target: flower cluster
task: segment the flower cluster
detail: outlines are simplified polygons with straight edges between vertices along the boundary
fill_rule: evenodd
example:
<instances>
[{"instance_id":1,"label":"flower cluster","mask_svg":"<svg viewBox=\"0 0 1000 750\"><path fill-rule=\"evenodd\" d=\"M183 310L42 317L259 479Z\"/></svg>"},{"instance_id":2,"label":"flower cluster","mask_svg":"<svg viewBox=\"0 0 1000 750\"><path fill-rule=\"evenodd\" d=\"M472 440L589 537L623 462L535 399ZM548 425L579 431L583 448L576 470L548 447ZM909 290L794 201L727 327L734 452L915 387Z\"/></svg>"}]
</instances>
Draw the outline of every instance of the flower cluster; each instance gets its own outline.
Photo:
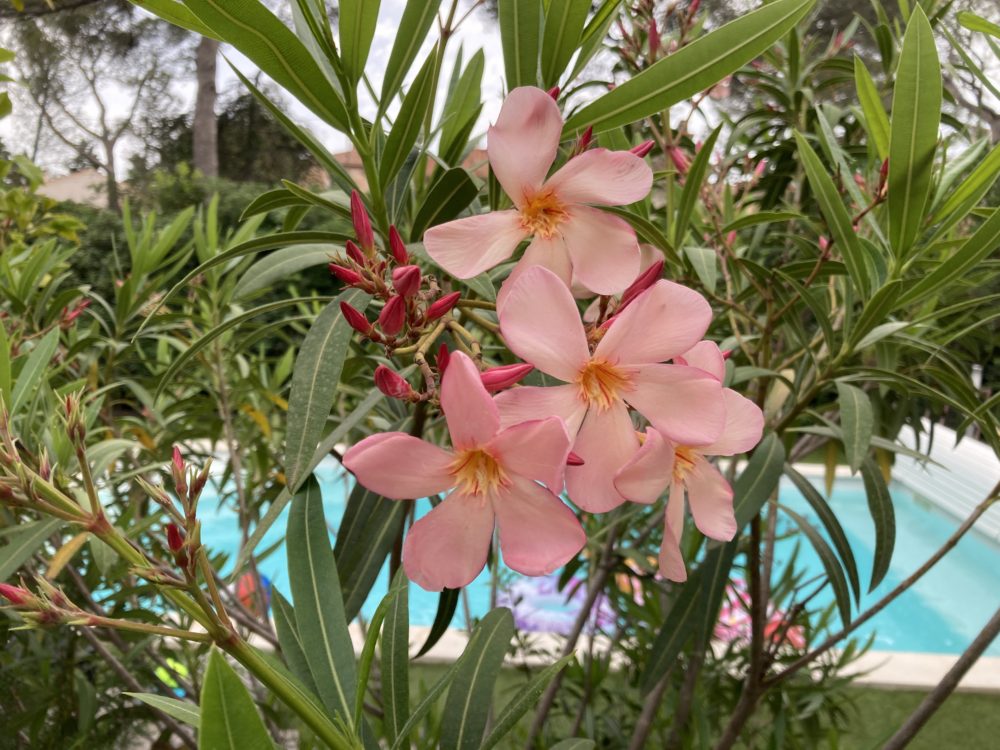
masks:
<instances>
[{"instance_id":1,"label":"flower cluster","mask_svg":"<svg viewBox=\"0 0 1000 750\"><path fill-rule=\"evenodd\" d=\"M557 154L563 122L553 98L537 88L512 90L487 138L490 165L514 208L461 219L430 229L425 236L426 251L437 264L460 279L477 275L509 258L524 239L531 241L500 290L497 303L498 330L508 349L525 363L481 372L475 359L461 352L439 354L440 403L451 437L451 451L402 433L376 434L347 450L343 463L365 487L390 499L411 499L451 493L411 527L403 549L403 563L410 578L431 591L466 585L484 568L495 527L506 565L526 575L546 575L578 554L586 540L577 516L559 499L563 492L583 511L602 514L626 502L653 503L669 488L660 561L661 574L674 581L686 580L680 545L686 499L697 528L711 539L730 540L737 531L730 486L708 457L744 453L760 441L764 416L755 404L724 386L725 358L717 345L704 339L713 315L709 304L699 293L662 278L663 260L654 250L641 250L631 226L597 206L625 205L645 198L652 186L652 172L637 153L590 149L589 136L577 143L564 167L547 176ZM409 383L393 381L384 371L375 373L383 392L412 400ZM510 387L534 368L558 384ZM582 316L576 297L599 296Z\"/></svg>"}]
</instances>

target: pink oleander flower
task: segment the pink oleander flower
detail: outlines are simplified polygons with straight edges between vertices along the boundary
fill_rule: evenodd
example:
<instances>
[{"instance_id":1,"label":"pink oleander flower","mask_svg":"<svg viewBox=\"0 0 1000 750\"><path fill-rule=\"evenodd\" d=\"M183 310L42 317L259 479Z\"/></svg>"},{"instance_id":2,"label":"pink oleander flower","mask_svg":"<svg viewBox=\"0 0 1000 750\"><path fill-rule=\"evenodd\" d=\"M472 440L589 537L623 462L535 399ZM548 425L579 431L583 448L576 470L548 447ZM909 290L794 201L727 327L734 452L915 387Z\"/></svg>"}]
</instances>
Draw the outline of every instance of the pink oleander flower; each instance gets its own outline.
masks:
<instances>
[{"instance_id":1,"label":"pink oleander flower","mask_svg":"<svg viewBox=\"0 0 1000 750\"><path fill-rule=\"evenodd\" d=\"M659 555L660 573L669 580L684 581L687 576L680 545L684 521L685 495L696 526L707 537L722 541L730 541L737 531L732 488L719 471L706 457L713 456L731 456L748 451L760 441L765 420L758 405L726 387L721 393L725 409L725 424L720 435L710 444L697 446L670 439L656 429L648 429L638 451L618 472L614 481L619 492L633 502L652 504L670 487L670 495L664 515L664 536ZM725 371L724 356L715 343L702 341L673 361L702 370L721 382Z\"/></svg>"},{"instance_id":2,"label":"pink oleander flower","mask_svg":"<svg viewBox=\"0 0 1000 750\"><path fill-rule=\"evenodd\" d=\"M529 576L548 574L570 560L585 544L585 535L574 513L553 493L561 493L570 440L563 422L555 417L535 419L502 429L497 406L488 394L471 359L461 352L453 352L441 385L441 402L453 445L450 451L398 431L369 436L346 452L343 462L363 486L389 499L416 499L452 490L445 499L411 527L403 546L403 564L409 578L430 591L461 587L471 582L484 567L495 526L499 527L500 548L507 566Z\"/></svg>"},{"instance_id":3,"label":"pink oleander flower","mask_svg":"<svg viewBox=\"0 0 1000 750\"><path fill-rule=\"evenodd\" d=\"M649 244L640 244L640 259L639 274L621 295L620 304L627 303L661 277L664 264L664 257L662 251ZM601 299L594 299L584 312L583 319L586 323L593 323L597 321L601 305ZM579 298L589 296L579 287L573 287L574 296Z\"/></svg>"},{"instance_id":4,"label":"pink oleander flower","mask_svg":"<svg viewBox=\"0 0 1000 750\"><path fill-rule=\"evenodd\" d=\"M503 425L511 425L547 414L562 417L575 441L571 449L583 459L583 465L569 467L565 473L570 499L587 512L608 511L626 500L613 484L614 475L640 447L627 407L633 407L663 433L685 445L708 445L720 435L725 419L721 382L711 374L690 366L662 363L687 351L704 335L711 317L711 307L699 293L662 279L643 292L622 312L595 333L601 337L592 350L575 302L562 281L545 267L527 269L510 289L508 300L499 314L501 332L509 348L523 360L566 384L549 387L518 387L497 396Z\"/></svg>"},{"instance_id":5,"label":"pink oleander flower","mask_svg":"<svg viewBox=\"0 0 1000 750\"><path fill-rule=\"evenodd\" d=\"M464 218L428 229L424 238L426 251L440 266L458 278L471 278L507 260L524 239L532 240L508 281L510 285L523 269L540 264L554 271L568 287L574 280L596 294L620 293L637 275L639 256L635 233L625 221L593 206L626 205L646 197L652 185L652 171L642 159L630 152L593 148L572 158L550 178L546 176L557 155L563 121L557 105L545 91L531 87L519 87L508 94L495 125L488 130L488 158L493 171L515 208Z\"/></svg>"}]
</instances>

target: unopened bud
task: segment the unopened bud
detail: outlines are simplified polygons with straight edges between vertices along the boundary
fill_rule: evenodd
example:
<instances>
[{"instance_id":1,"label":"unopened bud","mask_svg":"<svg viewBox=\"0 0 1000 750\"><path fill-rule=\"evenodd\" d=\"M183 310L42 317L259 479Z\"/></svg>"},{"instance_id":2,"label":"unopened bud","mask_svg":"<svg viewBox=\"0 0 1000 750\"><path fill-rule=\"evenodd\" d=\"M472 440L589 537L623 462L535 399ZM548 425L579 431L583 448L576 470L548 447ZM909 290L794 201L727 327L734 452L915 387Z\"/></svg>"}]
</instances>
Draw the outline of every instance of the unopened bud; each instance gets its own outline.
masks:
<instances>
[{"instance_id":1,"label":"unopened bud","mask_svg":"<svg viewBox=\"0 0 1000 750\"><path fill-rule=\"evenodd\" d=\"M648 31L649 55L651 59L655 59L657 56L661 47L661 40L655 19L651 17Z\"/></svg>"},{"instance_id":2,"label":"unopened bud","mask_svg":"<svg viewBox=\"0 0 1000 750\"><path fill-rule=\"evenodd\" d=\"M191 493L192 501L196 502L204 488L210 475L211 463L211 459L208 459L205 463L202 469L195 478L191 488Z\"/></svg>"},{"instance_id":3,"label":"unopened bud","mask_svg":"<svg viewBox=\"0 0 1000 750\"><path fill-rule=\"evenodd\" d=\"M585 464L584 459L574 452L570 451L567 457L566 464L568 466L580 466Z\"/></svg>"},{"instance_id":4,"label":"unopened bud","mask_svg":"<svg viewBox=\"0 0 1000 750\"><path fill-rule=\"evenodd\" d=\"M880 197L883 195L886 187L889 170L889 159L887 158L882 163L880 170L878 193Z\"/></svg>"},{"instance_id":5,"label":"unopened bud","mask_svg":"<svg viewBox=\"0 0 1000 750\"><path fill-rule=\"evenodd\" d=\"M434 303L428 308L425 316L428 321L433 321L443 316L452 310L457 303L461 296L461 292L456 291L442 297Z\"/></svg>"},{"instance_id":6,"label":"unopened bud","mask_svg":"<svg viewBox=\"0 0 1000 750\"><path fill-rule=\"evenodd\" d=\"M175 445L173 448L171 470L176 492L182 497L187 494L186 469L179 447Z\"/></svg>"},{"instance_id":7,"label":"unopened bud","mask_svg":"<svg viewBox=\"0 0 1000 750\"><path fill-rule=\"evenodd\" d=\"M406 298L412 297L419 291L422 278L420 268L415 265L404 265L395 267L392 273L392 280L393 286L400 296Z\"/></svg>"},{"instance_id":8,"label":"unopened bud","mask_svg":"<svg viewBox=\"0 0 1000 750\"><path fill-rule=\"evenodd\" d=\"M368 335L371 331L371 326L364 314L346 302L340 302L340 309L345 319L352 328L363 335Z\"/></svg>"},{"instance_id":9,"label":"unopened bud","mask_svg":"<svg viewBox=\"0 0 1000 750\"><path fill-rule=\"evenodd\" d=\"M39 460L38 472L43 480L48 481L51 476L51 464L47 450L43 448Z\"/></svg>"},{"instance_id":10,"label":"unopened bud","mask_svg":"<svg viewBox=\"0 0 1000 750\"><path fill-rule=\"evenodd\" d=\"M701 0L692 0L691 4L690 4L688 13L691 17L696 14L700 6Z\"/></svg>"},{"instance_id":11,"label":"unopened bud","mask_svg":"<svg viewBox=\"0 0 1000 750\"><path fill-rule=\"evenodd\" d=\"M360 195L356 190L352 190L351 197L351 213L353 226L360 246L366 254L371 255L375 247L374 237L368 213L361 199Z\"/></svg>"},{"instance_id":12,"label":"unopened bud","mask_svg":"<svg viewBox=\"0 0 1000 750\"><path fill-rule=\"evenodd\" d=\"M345 249L350 259L359 265L364 266L366 265L366 259L360 248L352 240L347 240L345 244Z\"/></svg>"},{"instance_id":13,"label":"unopened bud","mask_svg":"<svg viewBox=\"0 0 1000 750\"><path fill-rule=\"evenodd\" d=\"M554 86L547 91L547 92L550 97L554 100L558 100L559 95L561 90L559 86Z\"/></svg>"},{"instance_id":14,"label":"unopened bud","mask_svg":"<svg viewBox=\"0 0 1000 750\"><path fill-rule=\"evenodd\" d=\"M830 242L826 236L820 236L818 240L818 246L822 253L826 253L830 246Z\"/></svg>"},{"instance_id":15,"label":"unopened bud","mask_svg":"<svg viewBox=\"0 0 1000 750\"><path fill-rule=\"evenodd\" d=\"M512 386L524 378L534 369L533 365L525 363L506 365L490 368L480 373L482 382L488 392L496 392Z\"/></svg>"},{"instance_id":16,"label":"unopened bud","mask_svg":"<svg viewBox=\"0 0 1000 750\"><path fill-rule=\"evenodd\" d=\"M664 266L664 260L660 259L654 263L637 277L622 295L619 309L624 308L640 294L651 286L661 278Z\"/></svg>"},{"instance_id":17,"label":"unopened bud","mask_svg":"<svg viewBox=\"0 0 1000 750\"><path fill-rule=\"evenodd\" d=\"M653 140L648 140L630 149L631 153L641 158L643 158L651 152L655 144Z\"/></svg>"},{"instance_id":18,"label":"unopened bud","mask_svg":"<svg viewBox=\"0 0 1000 750\"><path fill-rule=\"evenodd\" d=\"M37 598L28 591L20 587L4 583L0 583L0 596L6 599L14 606L32 606L37 602Z\"/></svg>"},{"instance_id":19,"label":"unopened bud","mask_svg":"<svg viewBox=\"0 0 1000 750\"><path fill-rule=\"evenodd\" d=\"M406 306L405 299L401 296L397 295L390 298L385 304L378 318L378 323L382 332L389 336L394 336L402 330L405 322L406 314Z\"/></svg>"},{"instance_id":20,"label":"unopened bud","mask_svg":"<svg viewBox=\"0 0 1000 750\"><path fill-rule=\"evenodd\" d=\"M678 147L674 146L667 147L668 155L669 155L677 171L682 175L686 175L690 169L691 163L690 159L684 151Z\"/></svg>"},{"instance_id":21,"label":"unopened bud","mask_svg":"<svg viewBox=\"0 0 1000 750\"><path fill-rule=\"evenodd\" d=\"M346 285L352 286L361 283L363 280L362 276L353 270L330 262L329 267L330 273L339 280Z\"/></svg>"},{"instance_id":22,"label":"unopened bud","mask_svg":"<svg viewBox=\"0 0 1000 750\"><path fill-rule=\"evenodd\" d=\"M721 350L721 354L724 361L730 359L735 351L731 349Z\"/></svg>"},{"instance_id":23,"label":"unopened bud","mask_svg":"<svg viewBox=\"0 0 1000 750\"><path fill-rule=\"evenodd\" d=\"M755 166L753 174L755 179L760 179L766 171L767 165L767 159L761 159Z\"/></svg>"},{"instance_id":24,"label":"unopened bud","mask_svg":"<svg viewBox=\"0 0 1000 750\"><path fill-rule=\"evenodd\" d=\"M376 369L374 375L374 382L379 391L392 398L403 400L409 400L414 394L414 390L405 378L384 365L379 365Z\"/></svg>"},{"instance_id":25,"label":"unopened bud","mask_svg":"<svg viewBox=\"0 0 1000 750\"><path fill-rule=\"evenodd\" d=\"M182 548L184 544L184 539L183 534L179 527L173 523L168 523L166 527L166 535L168 547L172 553L178 553Z\"/></svg>"},{"instance_id":26,"label":"unopened bud","mask_svg":"<svg viewBox=\"0 0 1000 750\"><path fill-rule=\"evenodd\" d=\"M439 375L442 377L450 361L450 353L445 343L442 343L439 348L437 353L436 360Z\"/></svg>"},{"instance_id":27,"label":"unopened bud","mask_svg":"<svg viewBox=\"0 0 1000 750\"><path fill-rule=\"evenodd\" d=\"M405 265L409 262L409 256L402 239L394 224L389 230L389 244L391 254L398 264Z\"/></svg>"}]
</instances>

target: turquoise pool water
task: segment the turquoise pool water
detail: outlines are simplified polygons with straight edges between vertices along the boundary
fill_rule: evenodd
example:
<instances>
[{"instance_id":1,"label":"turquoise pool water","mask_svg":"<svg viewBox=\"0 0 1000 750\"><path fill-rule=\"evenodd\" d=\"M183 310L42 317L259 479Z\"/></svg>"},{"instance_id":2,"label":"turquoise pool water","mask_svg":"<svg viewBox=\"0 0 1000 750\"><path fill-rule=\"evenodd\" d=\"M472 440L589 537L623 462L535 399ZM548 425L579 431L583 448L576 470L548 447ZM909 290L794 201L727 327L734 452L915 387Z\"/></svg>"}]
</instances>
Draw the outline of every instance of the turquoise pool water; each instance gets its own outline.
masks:
<instances>
[{"instance_id":1,"label":"turquoise pool water","mask_svg":"<svg viewBox=\"0 0 1000 750\"><path fill-rule=\"evenodd\" d=\"M874 650L956 654L962 652L996 609L1000 598L997 573L1000 569L1000 547L972 532L915 586L856 632L861 638L875 632ZM897 484L891 487L897 517L897 541L890 571L878 588L862 597L862 608L888 592L925 560L954 530L959 522ZM874 532L861 482L853 479L838 479L830 504L843 526L855 552L863 589L867 588L873 556ZM234 558L241 540L233 511L221 508L207 494L201 503L202 539L215 552L224 552ZM325 515L334 532L341 518L350 486L335 464L323 464L317 472L323 487ZM411 585L410 618L414 625L431 625L436 610L437 596ZM260 569L284 595L289 593L283 547L261 562ZM489 576L484 572L467 590L469 612L474 616L485 614L489 605ZM819 528L818 520L794 485L783 480L779 499ZM799 561L807 570L807 577L824 573L820 562L812 547L802 538ZM362 613L370 616L387 588L387 573L384 569ZM282 539L286 523L284 515L271 529L257 549L264 550ZM776 546L776 564L787 562L795 540L783 540ZM834 601L828 586L817 598L820 603ZM994 643L986 654L1000 657L1000 643ZM454 623L457 628L465 622L461 604ZM430 504L422 500L417 513L425 512ZM787 531L793 523L782 517L782 525Z\"/></svg>"}]
</instances>

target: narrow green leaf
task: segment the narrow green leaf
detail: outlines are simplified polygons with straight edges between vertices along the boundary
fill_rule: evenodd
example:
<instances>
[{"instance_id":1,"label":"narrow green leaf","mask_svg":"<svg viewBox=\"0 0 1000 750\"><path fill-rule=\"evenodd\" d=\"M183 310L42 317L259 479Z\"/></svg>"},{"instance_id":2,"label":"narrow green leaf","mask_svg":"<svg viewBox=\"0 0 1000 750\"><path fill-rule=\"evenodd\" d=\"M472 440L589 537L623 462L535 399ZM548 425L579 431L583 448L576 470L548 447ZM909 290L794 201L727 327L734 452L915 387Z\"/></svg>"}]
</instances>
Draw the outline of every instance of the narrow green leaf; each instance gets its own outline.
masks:
<instances>
[{"instance_id":1,"label":"narrow green leaf","mask_svg":"<svg viewBox=\"0 0 1000 750\"><path fill-rule=\"evenodd\" d=\"M476 627L466 648L459 660L457 672L449 690L443 714L440 747L444 750L476 750L480 748L491 707L495 683L515 630L513 617L510 609L498 608L488 613Z\"/></svg>"},{"instance_id":2,"label":"narrow green leaf","mask_svg":"<svg viewBox=\"0 0 1000 750\"><path fill-rule=\"evenodd\" d=\"M593 124L595 133L617 128L662 111L710 87L766 51L800 21L813 5L814 0L776 0L759 9L744 15L671 54L575 113L564 125L564 136L574 135Z\"/></svg>"},{"instance_id":3,"label":"narrow green leaf","mask_svg":"<svg viewBox=\"0 0 1000 750\"><path fill-rule=\"evenodd\" d=\"M643 693L649 693L675 663L678 656L691 635L697 622L700 603L700 586L694 584L701 581L696 572L680 588L680 592L674 600L666 617L651 647L642 672L641 688Z\"/></svg>"},{"instance_id":4,"label":"narrow green leaf","mask_svg":"<svg viewBox=\"0 0 1000 750\"><path fill-rule=\"evenodd\" d=\"M869 591L874 590L884 578L889 569L895 545L895 518L893 502L881 471L874 461L869 458L862 465L861 470L870 512L875 526L875 547L872 574Z\"/></svg>"},{"instance_id":5,"label":"narrow green leaf","mask_svg":"<svg viewBox=\"0 0 1000 750\"><path fill-rule=\"evenodd\" d=\"M329 541L329 533L323 510L321 491L318 482L310 475L301 488L292 498L286 541L289 573L299 635L318 694L328 710L341 716L345 722L353 722L356 681L355 656L344 612L337 567Z\"/></svg>"},{"instance_id":6,"label":"narrow green leaf","mask_svg":"<svg viewBox=\"0 0 1000 750\"><path fill-rule=\"evenodd\" d=\"M480 750L489 750L501 742L515 727L527 711L535 706L541 695L556 676L560 672L572 661L576 658L574 654L570 654L556 661L535 674L527 684L519 688L517 693L502 710L498 715L489 734L480 746Z\"/></svg>"},{"instance_id":7,"label":"narrow green leaf","mask_svg":"<svg viewBox=\"0 0 1000 750\"><path fill-rule=\"evenodd\" d=\"M465 169L457 167L448 170L434 183L416 214L412 224L410 236L411 241L418 241L428 228L452 220L462 211L469 206L479 193L479 188Z\"/></svg>"},{"instance_id":8,"label":"narrow green leaf","mask_svg":"<svg viewBox=\"0 0 1000 750\"><path fill-rule=\"evenodd\" d=\"M857 54L854 59L855 86L865 117L867 128L874 143L876 152L883 161L888 156L890 131L889 120L884 108L876 86L867 68Z\"/></svg>"},{"instance_id":9,"label":"narrow green leaf","mask_svg":"<svg viewBox=\"0 0 1000 750\"><path fill-rule=\"evenodd\" d=\"M994 210L990 217L964 243L952 256L942 261L935 269L918 280L901 293L897 301L897 306L901 307L922 300L961 278L992 254L1000 244L1000 210Z\"/></svg>"},{"instance_id":10,"label":"narrow green leaf","mask_svg":"<svg viewBox=\"0 0 1000 750\"><path fill-rule=\"evenodd\" d=\"M385 70L379 105L381 114L390 103L402 84L407 73L411 67L440 7L440 0L408 0L401 16L392 49Z\"/></svg>"},{"instance_id":11,"label":"narrow green leaf","mask_svg":"<svg viewBox=\"0 0 1000 750\"><path fill-rule=\"evenodd\" d=\"M472 56L453 89L448 92L441 118L440 155L448 165L456 165L461 158L482 105L481 99L482 79L485 67L485 57L481 48Z\"/></svg>"},{"instance_id":12,"label":"narrow green leaf","mask_svg":"<svg viewBox=\"0 0 1000 750\"><path fill-rule=\"evenodd\" d=\"M353 83L357 83L363 75L377 24L380 0L339 0L339 36L343 68L349 80Z\"/></svg>"},{"instance_id":13,"label":"narrow green leaf","mask_svg":"<svg viewBox=\"0 0 1000 750\"><path fill-rule=\"evenodd\" d=\"M44 380L51 360L55 353L58 346L60 329L55 327L40 340L30 352L24 364L21 368L14 382L9 411L11 416L15 416Z\"/></svg>"},{"instance_id":14,"label":"narrow green leaf","mask_svg":"<svg viewBox=\"0 0 1000 750\"><path fill-rule=\"evenodd\" d=\"M424 718L437 701L442 692L451 684L462 662L461 658L453 663L442 676L426 693L423 698L411 712L406 722L400 730L396 740L391 746L391 750L400 750L404 747L410 747L407 739Z\"/></svg>"},{"instance_id":15,"label":"narrow green leaf","mask_svg":"<svg viewBox=\"0 0 1000 750\"><path fill-rule=\"evenodd\" d=\"M542 85L547 88L557 85L562 74L569 63L579 43L591 5L591 0L563 0L559 2L549 4L545 18L543 40L541 52Z\"/></svg>"},{"instance_id":16,"label":"narrow green leaf","mask_svg":"<svg viewBox=\"0 0 1000 750\"><path fill-rule=\"evenodd\" d=\"M16 526L6 536L6 543L0 547L0 581L5 581L16 572L18 568L34 554L47 538L53 534L59 529L63 522L57 518L52 520L38 521Z\"/></svg>"},{"instance_id":17,"label":"narrow green leaf","mask_svg":"<svg viewBox=\"0 0 1000 750\"><path fill-rule=\"evenodd\" d=\"M174 0L130 0L133 4L174 25L210 38L219 39L217 35L181 2Z\"/></svg>"},{"instance_id":18,"label":"narrow green leaf","mask_svg":"<svg viewBox=\"0 0 1000 750\"><path fill-rule=\"evenodd\" d=\"M934 213L932 223L947 219L946 226L950 226L965 217L982 199L990 190L1000 175L1000 142L985 157L978 161L977 165L962 182L951 191Z\"/></svg>"},{"instance_id":19,"label":"narrow green leaf","mask_svg":"<svg viewBox=\"0 0 1000 750\"><path fill-rule=\"evenodd\" d=\"M415 143L423 126L427 110L431 103L437 78L437 66L438 58L437 49L433 48L429 54L406 95L387 139L382 155L379 172L381 184L386 187L402 167Z\"/></svg>"},{"instance_id":20,"label":"narrow green leaf","mask_svg":"<svg viewBox=\"0 0 1000 750\"><path fill-rule=\"evenodd\" d=\"M285 472L289 489L293 494L308 474L306 468L320 441L337 391L343 367L354 331L343 317L339 303L345 302L363 311L369 299L362 291L352 289L341 294L320 313L307 334L295 362L289 398L285 461Z\"/></svg>"},{"instance_id":21,"label":"narrow green leaf","mask_svg":"<svg viewBox=\"0 0 1000 750\"><path fill-rule=\"evenodd\" d=\"M739 546L739 535L725 544L721 544L709 550L698 569L698 587L700 591L700 600L695 627L695 649L707 648L713 634L727 586L729 582L732 565Z\"/></svg>"},{"instance_id":22,"label":"narrow green leaf","mask_svg":"<svg viewBox=\"0 0 1000 750\"><path fill-rule=\"evenodd\" d=\"M274 744L246 687L218 649L214 649L210 652L200 699L199 750L273 750Z\"/></svg>"},{"instance_id":23,"label":"narrow green leaf","mask_svg":"<svg viewBox=\"0 0 1000 750\"><path fill-rule=\"evenodd\" d=\"M826 499L820 494L808 479L801 474L790 464L785 463L784 472L792 481L817 515L830 538L838 554L857 603L860 597L860 580L856 560L849 541L843 528ZM837 446L832 440L828 445Z\"/></svg>"},{"instance_id":24,"label":"narrow green leaf","mask_svg":"<svg viewBox=\"0 0 1000 750\"><path fill-rule=\"evenodd\" d=\"M273 590L272 609L275 624L275 628L282 654L289 669L294 676L302 682L304 686L315 694L318 692L309 667L309 660L299 634L294 609L291 604L279 591Z\"/></svg>"},{"instance_id":25,"label":"narrow green leaf","mask_svg":"<svg viewBox=\"0 0 1000 750\"><path fill-rule=\"evenodd\" d=\"M673 228L673 242L675 246L682 245L693 210L699 199L716 141L723 126L719 125L708 137L703 146L697 153L692 162L684 183Z\"/></svg>"},{"instance_id":26,"label":"narrow green leaf","mask_svg":"<svg viewBox=\"0 0 1000 750\"><path fill-rule=\"evenodd\" d=\"M675 263L680 264L680 259L673 245L662 231L654 224L644 217L623 207L611 206L602 206L601 209L620 217L630 224L640 239L663 251L666 258Z\"/></svg>"},{"instance_id":27,"label":"narrow green leaf","mask_svg":"<svg viewBox=\"0 0 1000 750\"><path fill-rule=\"evenodd\" d=\"M542 0L498 0L498 16L506 77L508 90L521 86L538 86L539 51L542 32Z\"/></svg>"},{"instance_id":28,"label":"narrow green leaf","mask_svg":"<svg viewBox=\"0 0 1000 750\"><path fill-rule=\"evenodd\" d=\"M754 451L747 465L734 484L734 494L735 514L738 528L742 528L756 515L778 485L785 459L785 450L780 439L773 433L768 433Z\"/></svg>"},{"instance_id":29,"label":"narrow green leaf","mask_svg":"<svg viewBox=\"0 0 1000 750\"><path fill-rule=\"evenodd\" d=\"M328 124L343 132L349 132L349 119L343 101L303 44L269 9L256 0L184 0L186 6L221 39L231 44L265 73L286 89Z\"/></svg>"},{"instance_id":30,"label":"narrow green leaf","mask_svg":"<svg viewBox=\"0 0 1000 750\"><path fill-rule=\"evenodd\" d=\"M803 517L785 506L779 505L782 511L791 518L800 528L817 552L828 578L833 588L836 602L844 626L849 625L851 620L851 604L850 593L844 572L835 554L819 532Z\"/></svg>"},{"instance_id":31,"label":"narrow green leaf","mask_svg":"<svg viewBox=\"0 0 1000 750\"><path fill-rule=\"evenodd\" d=\"M867 456L874 427L874 418L869 397L862 389L844 382L838 381L837 386L840 409L840 420L844 449L852 473L856 473Z\"/></svg>"},{"instance_id":32,"label":"narrow green leaf","mask_svg":"<svg viewBox=\"0 0 1000 750\"><path fill-rule=\"evenodd\" d=\"M328 245L300 245L286 248L276 251L254 263L242 274L233 291L233 298L238 299L246 297L258 291L269 289L276 282L293 278L298 272L308 268L327 265L333 257L333 249Z\"/></svg>"},{"instance_id":33,"label":"narrow green leaf","mask_svg":"<svg viewBox=\"0 0 1000 750\"><path fill-rule=\"evenodd\" d=\"M570 738L561 741L551 747L550 750L594 750L596 744L593 740L582 738Z\"/></svg>"},{"instance_id":34,"label":"narrow green leaf","mask_svg":"<svg viewBox=\"0 0 1000 750\"><path fill-rule=\"evenodd\" d=\"M390 584L389 590L379 603L368 624L368 629L358 661L358 676L355 700L355 708L354 721L356 726L363 726L364 699L368 690L368 684L372 666L374 662L376 646L380 640L383 623L389 610L402 591L406 591L409 583L401 567Z\"/></svg>"},{"instance_id":35,"label":"narrow green leaf","mask_svg":"<svg viewBox=\"0 0 1000 750\"><path fill-rule=\"evenodd\" d=\"M933 32L923 10L918 6L914 11L907 26L895 80L890 131L888 189L889 234L891 246L898 258L906 257L923 228L924 214L931 192L942 97L942 79Z\"/></svg>"},{"instance_id":36,"label":"narrow green leaf","mask_svg":"<svg viewBox=\"0 0 1000 750\"><path fill-rule=\"evenodd\" d=\"M395 540L401 531L405 516L406 503L384 498L357 484L350 495L337 533L334 552L343 583L342 589L346 616L349 621L357 616L379 574Z\"/></svg>"},{"instance_id":37,"label":"narrow green leaf","mask_svg":"<svg viewBox=\"0 0 1000 750\"><path fill-rule=\"evenodd\" d=\"M886 322L890 312L898 306L899 297L903 287L903 282L897 279L880 288L863 307L861 313L849 328L848 347L853 348L871 332L877 326Z\"/></svg>"},{"instance_id":38,"label":"narrow green leaf","mask_svg":"<svg viewBox=\"0 0 1000 750\"><path fill-rule=\"evenodd\" d=\"M690 245L683 248L685 254L689 260L698 278L709 292L714 293L716 288L718 276L718 261L716 252L713 248Z\"/></svg>"},{"instance_id":39,"label":"narrow green leaf","mask_svg":"<svg viewBox=\"0 0 1000 750\"><path fill-rule=\"evenodd\" d=\"M823 164L804 136L796 131L795 136L800 157L811 187L816 196L825 219L835 241L835 247L839 248L850 277L856 286L863 294L867 294L871 287L871 282L864 260L864 251L853 228L851 217L844 204L827 168Z\"/></svg>"},{"instance_id":40,"label":"narrow green leaf","mask_svg":"<svg viewBox=\"0 0 1000 750\"><path fill-rule=\"evenodd\" d=\"M725 225L722 230L724 234L759 224L801 220L806 219L803 215L795 212L773 211L760 211L734 220Z\"/></svg>"},{"instance_id":41,"label":"narrow green leaf","mask_svg":"<svg viewBox=\"0 0 1000 750\"><path fill-rule=\"evenodd\" d=\"M461 589L444 589L439 595L435 617L426 640L416 655L416 659L430 651L446 631L454 617L457 607Z\"/></svg>"},{"instance_id":42,"label":"narrow green leaf","mask_svg":"<svg viewBox=\"0 0 1000 750\"><path fill-rule=\"evenodd\" d=\"M983 17L969 11L962 11L957 14L957 19L961 25L970 30L988 34L1000 39L1000 25L989 21Z\"/></svg>"},{"instance_id":43,"label":"narrow green leaf","mask_svg":"<svg viewBox=\"0 0 1000 750\"><path fill-rule=\"evenodd\" d=\"M10 350L10 346L5 327L0 324L0 401L5 407L9 409L12 402L12 374Z\"/></svg>"},{"instance_id":44,"label":"narrow green leaf","mask_svg":"<svg viewBox=\"0 0 1000 750\"><path fill-rule=\"evenodd\" d=\"M384 725L387 740L392 744L399 740L406 744L408 739L399 735L409 713L409 641L408 586L404 585L392 599L387 612L383 628L381 654L381 670ZM406 577L402 570L397 574Z\"/></svg>"},{"instance_id":45,"label":"narrow green leaf","mask_svg":"<svg viewBox=\"0 0 1000 750\"><path fill-rule=\"evenodd\" d=\"M181 700L152 693L138 693L125 691L125 694L151 706L176 719L196 728L200 725L200 710L199 706L189 701Z\"/></svg>"}]
</instances>

